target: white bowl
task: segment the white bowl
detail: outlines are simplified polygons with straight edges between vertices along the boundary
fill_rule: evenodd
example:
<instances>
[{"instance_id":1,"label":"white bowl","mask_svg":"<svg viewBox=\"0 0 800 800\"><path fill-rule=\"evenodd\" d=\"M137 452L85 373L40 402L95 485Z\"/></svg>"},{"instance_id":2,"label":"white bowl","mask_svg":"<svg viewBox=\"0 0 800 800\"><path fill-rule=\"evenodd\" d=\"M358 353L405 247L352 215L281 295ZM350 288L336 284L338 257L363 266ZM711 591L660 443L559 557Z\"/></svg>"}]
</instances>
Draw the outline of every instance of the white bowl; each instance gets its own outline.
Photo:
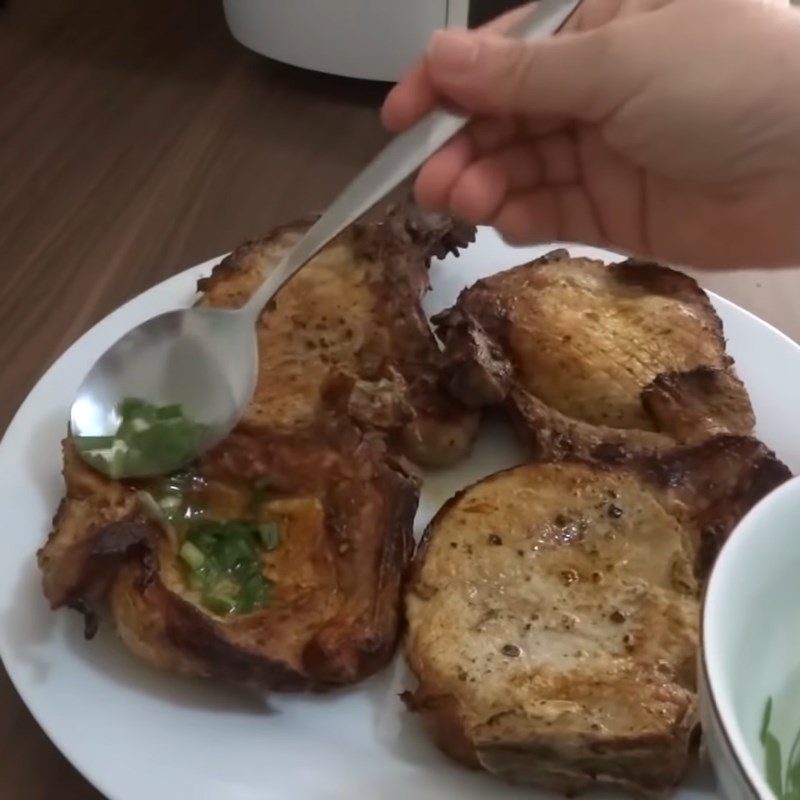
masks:
<instances>
[{"instance_id":1,"label":"white bowl","mask_svg":"<svg viewBox=\"0 0 800 800\"><path fill-rule=\"evenodd\" d=\"M708 586L703 611L700 668L700 693L701 715L707 746L725 797L733 800L774 800L765 775L765 760L760 734L767 698L774 697L771 728L780 742L784 762L800 727L800 478L794 478L773 492L750 511L733 532L716 561Z\"/></svg>"},{"instance_id":2,"label":"white bowl","mask_svg":"<svg viewBox=\"0 0 800 800\"><path fill-rule=\"evenodd\" d=\"M418 59L433 31L449 24L466 24L467 3L451 0L224 0L224 11L229 28L236 39L251 50L282 62L326 73L373 80L394 81Z\"/></svg>"}]
</instances>

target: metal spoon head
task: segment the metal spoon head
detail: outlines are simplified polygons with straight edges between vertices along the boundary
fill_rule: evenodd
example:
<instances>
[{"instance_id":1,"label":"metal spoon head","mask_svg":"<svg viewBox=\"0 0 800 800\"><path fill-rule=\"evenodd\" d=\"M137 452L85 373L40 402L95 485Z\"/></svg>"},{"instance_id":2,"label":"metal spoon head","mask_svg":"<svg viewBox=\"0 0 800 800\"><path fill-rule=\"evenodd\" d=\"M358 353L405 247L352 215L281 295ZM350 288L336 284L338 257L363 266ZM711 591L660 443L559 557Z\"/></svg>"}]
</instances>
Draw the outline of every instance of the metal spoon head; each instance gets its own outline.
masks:
<instances>
[{"instance_id":1,"label":"metal spoon head","mask_svg":"<svg viewBox=\"0 0 800 800\"><path fill-rule=\"evenodd\" d=\"M234 311L205 308L194 308L165 313L144 322L117 341L95 363L81 385L71 408L70 418L71 434L84 458L96 468L115 478L136 478L164 474L181 468L228 435L241 417L254 392L257 378L257 341L251 317ZM179 407L184 418L193 426L190 446L184 436L179 447L171 446L169 435L163 436L164 446L150 446L134 458L110 459L91 457L88 443L99 441L94 437L115 437L121 424L120 404L128 398L142 399L155 408ZM160 433L153 426L151 440L161 442Z\"/></svg>"}]
</instances>

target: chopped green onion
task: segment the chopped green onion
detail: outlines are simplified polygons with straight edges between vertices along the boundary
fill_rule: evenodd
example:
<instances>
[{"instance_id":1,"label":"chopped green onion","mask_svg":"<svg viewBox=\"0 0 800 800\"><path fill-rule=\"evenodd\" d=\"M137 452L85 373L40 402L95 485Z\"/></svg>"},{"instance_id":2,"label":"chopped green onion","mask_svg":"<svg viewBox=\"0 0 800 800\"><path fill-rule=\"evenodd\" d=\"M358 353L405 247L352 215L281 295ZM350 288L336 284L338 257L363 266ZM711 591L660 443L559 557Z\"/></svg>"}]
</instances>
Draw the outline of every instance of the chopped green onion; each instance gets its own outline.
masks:
<instances>
[{"instance_id":1,"label":"chopped green onion","mask_svg":"<svg viewBox=\"0 0 800 800\"><path fill-rule=\"evenodd\" d=\"M195 545L190 541L185 541L181 547L180 552L180 556L192 570L197 571L202 567L206 560L203 552Z\"/></svg>"},{"instance_id":2,"label":"chopped green onion","mask_svg":"<svg viewBox=\"0 0 800 800\"><path fill-rule=\"evenodd\" d=\"M785 789L785 797L788 800L797 800L800 796L800 732L798 732L793 743L787 758Z\"/></svg>"},{"instance_id":3,"label":"chopped green onion","mask_svg":"<svg viewBox=\"0 0 800 800\"><path fill-rule=\"evenodd\" d=\"M250 505L252 513L257 516L263 504L269 500L273 493L273 488L272 483L269 478L263 477L256 480L253 485Z\"/></svg>"},{"instance_id":4,"label":"chopped green onion","mask_svg":"<svg viewBox=\"0 0 800 800\"><path fill-rule=\"evenodd\" d=\"M105 450L112 448L115 442L115 438L112 436L82 436L80 440L82 448L88 451Z\"/></svg>"},{"instance_id":5,"label":"chopped green onion","mask_svg":"<svg viewBox=\"0 0 800 800\"><path fill-rule=\"evenodd\" d=\"M208 609L217 614L222 615L228 615L234 613L237 609L236 601L232 598L218 595L207 594L203 596L203 603Z\"/></svg>"},{"instance_id":6,"label":"chopped green onion","mask_svg":"<svg viewBox=\"0 0 800 800\"><path fill-rule=\"evenodd\" d=\"M225 521L209 519L200 519L187 522L186 538L180 552L188 567L187 585L200 593L201 603L215 614L248 614L264 608L269 604L271 583L263 573L261 554L266 550L274 550L280 543L279 527L273 522Z\"/></svg>"},{"instance_id":7,"label":"chopped green onion","mask_svg":"<svg viewBox=\"0 0 800 800\"><path fill-rule=\"evenodd\" d=\"M773 701L771 696L769 697L766 704L762 719L762 722L759 737L762 744L764 744L769 729L771 718Z\"/></svg>"},{"instance_id":8,"label":"chopped green onion","mask_svg":"<svg viewBox=\"0 0 800 800\"><path fill-rule=\"evenodd\" d=\"M280 543L280 536L278 526L275 522L266 522L258 525L258 532L260 536L262 544L267 551L272 551L276 549Z\"/></svg>"},{"instance_id":9,"label":"chopped green onion","mask_svg":"<svg viewBox=\"0 0 800 800\"><path fill-rule=\"evenodd\" d=\"M109 475L115 479L124 475L124 471L128 449L127 447L119 447L116 442L113 448L112 446L112 454L110 462Z\"/></svg>"},{"instance_id":10,"label":"chopped green onion","mask_svg":"<svg viewBox=\"0 0 800 800\"><path fill-rule=\"evenodd\" d=\"M153 406L140 398L129 397L122 400L118 407L118 413L123 418L127 417L142 416L146 415Z\"/></svg>"},{"instance_id":11,"label":"chopped green onion","mask_svg":"<svg viewBox=\"0 0 800 800\"><path fill-rule=\"evenodd\" d=\"M178 495L167 495L159 500L159 506L164 510L174 510L181 506L184 500Z\"/></svg>"},{"instance_id":12,"label":"chopped green onion","mask_svg":"<svg viewBox=\"0 0 800 800\"><path fill-rule=\"evenodd\" d=\"M183 417L183 410L181 406L177 404L157 408L155 412L155 418L158 420L165 420Z\"/></svg>"},{"instance_id":13,"label":"chopped green onion","mask_svg":"<svg viewBox=\"0 0 800 800\"><path fill-rule=\"evenodd\" d=\"M172 470L195 457L207 434L207 428L186 416L180 405L158 407L135 398L127 398L118 405L117 411L120 421L115 435L111 437L75 437L76 445L88 463L115 478L134 475L158 474Z\"/></svg>"},{"instance_id":14,"label":"chopped green onion","mask_svg":"<svg viewBox=\"0 0 800 800\"><path fill-rule=\"evenodd\" d=\"M778 800L800 800L800 732L796 735L785 763L783 759L780 741L770 729L772 718L773 702L770 696L766 704L759 733L759 738L764 750L764 769L767 782L772 792Z\"/></svg>"}]
</instances>

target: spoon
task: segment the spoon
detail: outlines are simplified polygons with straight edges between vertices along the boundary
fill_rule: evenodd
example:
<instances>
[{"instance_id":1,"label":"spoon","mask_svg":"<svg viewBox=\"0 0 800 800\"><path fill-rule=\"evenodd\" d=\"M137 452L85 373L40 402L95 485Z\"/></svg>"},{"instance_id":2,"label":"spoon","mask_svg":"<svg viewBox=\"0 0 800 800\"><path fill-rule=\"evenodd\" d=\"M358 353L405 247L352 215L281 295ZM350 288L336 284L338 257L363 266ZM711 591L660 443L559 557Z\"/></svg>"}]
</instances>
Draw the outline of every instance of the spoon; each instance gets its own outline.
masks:
<instances>
[{"instance_id":1,"label":"spoon","mask_svg":"<svg viewBox=\"0 0 800 800\"><path fill-rule=\"evenodd\" d=\"M438 108L392 142L344 191L277 266L244 306L237 310L197 307L166 312L146 321L122 337L97 360L79 388L70 413L70 432L83 458L113 478L134 478L168 473L186 465L230 433L252 399L258 375L256 325L263 309L283 284L328 243L393 190L468 123L468 117ZM577 7L581 0L540 0L510 34L530 41L555 34ZM129 397L139 401L122 404Z\"/></svg>"}]
</instances>

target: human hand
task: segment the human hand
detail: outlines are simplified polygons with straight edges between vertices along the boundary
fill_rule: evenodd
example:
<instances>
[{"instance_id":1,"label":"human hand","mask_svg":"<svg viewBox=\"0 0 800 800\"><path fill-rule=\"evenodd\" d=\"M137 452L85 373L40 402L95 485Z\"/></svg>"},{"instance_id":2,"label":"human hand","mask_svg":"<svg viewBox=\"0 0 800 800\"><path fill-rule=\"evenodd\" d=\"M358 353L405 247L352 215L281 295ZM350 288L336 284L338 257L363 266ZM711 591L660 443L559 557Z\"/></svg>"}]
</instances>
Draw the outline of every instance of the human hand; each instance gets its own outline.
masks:
<instances>
[{"instance_id":1,"label":"human hand","mask_svg":"<svg viewBox=\"0 0 800 800\"><path fill-rule=\"evenodd\" d=\"M604 246L643 257L704 267L800 264L800 13L782 0L585 0L562 33L530 45L504 37L519 9L480 31L439 31L432 40L424 60L389 94L382 113L385 124L393 130L405 129L439 102L461 107L475 120L421 169L415 186L421 206L451 212L472 223L493 225L513 244L563 240Z\"/></svg>"}]
</instances>

